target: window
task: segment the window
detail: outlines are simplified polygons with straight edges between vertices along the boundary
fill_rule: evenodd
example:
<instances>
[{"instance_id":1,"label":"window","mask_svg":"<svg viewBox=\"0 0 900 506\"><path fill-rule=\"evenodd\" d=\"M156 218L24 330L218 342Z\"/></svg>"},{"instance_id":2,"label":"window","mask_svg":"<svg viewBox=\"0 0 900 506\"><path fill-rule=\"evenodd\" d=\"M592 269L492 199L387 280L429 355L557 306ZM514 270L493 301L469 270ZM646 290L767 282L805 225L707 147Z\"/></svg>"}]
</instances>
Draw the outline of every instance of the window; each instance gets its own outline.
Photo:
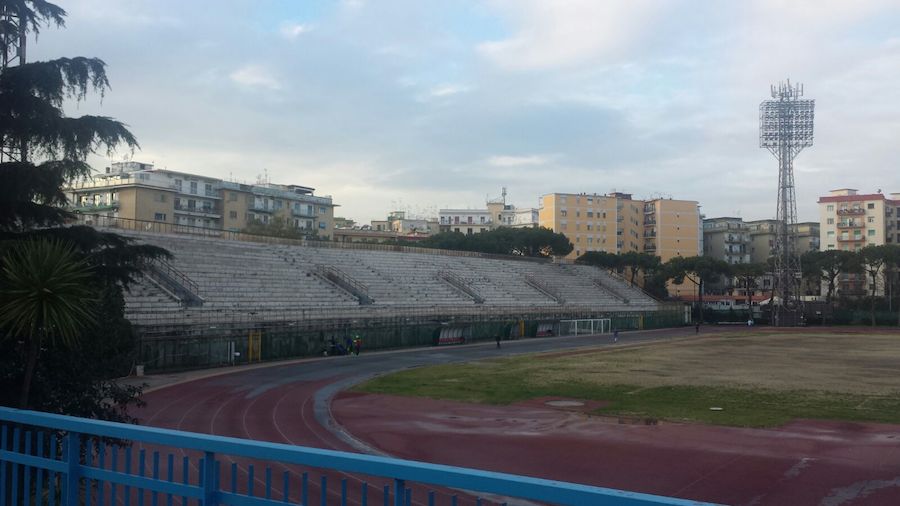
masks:
<instances>
[{"instance_id":1,"label":"window","mask_svg":"<svg viewBox=\"0 0 900 506\"><path fill-rule=\"evenodd\" d=\"M229 201L232 202L236 202L238 199L238 194L233 192L229 192Z\"/></svg>"},{"instance_id":2,"label":"window","mask_svg":"<svg viewBox=\"0 0 900 506\"><path fill-rule=\"evenodd\" d=\"M326 227L326 223L320 221L318 225L319 229L325 229Z\"/></svg>"},{"instance_id":3,"label":"window","mask_svg":"<svg viewBox=\"0 0 900 506\"><path fill-rule=\"evenodd\" d=\"M587 216L588 218L592 218L594 214L593 211L587 211Z\"/></svg>"},{"instance_id":4,"label":"window","mask_svg":"<svg viewBox=\"0 0 900 506\"><path fill-rule=\"evenodd\" d=\"M190 184L190 193L192 194L196 194L197 192L198 183L195 181L191 181Z\"/></svg>"},{"instance_id":5,"label":"window","mask_svg":"<svg viewBox=\"0 0 900 506\"><path fill-rule=\"evenodd\" d=\"M871 216L867 217L867 222L870 223L874 223L875 219L875 217L874 216Z\"/></svg>"},{"instance_id":6,"label":"window","mask_svg":"<svg viewBox=\"0 0 900 506\"><path fill-rule=\"evenodd\" d=\"M166 221L166 214L164 213L155 213L154 216L154 220L157 221Z\"/></svg>"},{"instance_id":7,"label":"window","mask_svg":"<svg viewBox=\"0 0 900 506\"><path fill-rule=\"evenodd\" d=\"M560 211L560 215L563 217L567 217L567 210L564 209Z\"/></svg>"},{"instance_id":8,"label":"window","mask_svg":"<svg viewBox=\"0 0 900 506\"><path fill-rule=\"evenodd\" d=\"M480 217L480 221L483 225L485 222L485 217L483 216Z\"/></svg>"},{"instance_id":9,"label":"window","mask_svg":"<svg viewBox=\"0 0 900 506\"><path fill-rule=\"evenodd\" d=\"M467 234L470 235L473 233L473 229L471 228L467 228Z\"/></svg>"},{"instance_id":10,"label":"window","mask_svg":"<svg viewBox=\"0 0 900 506\"><path fill-rule=\"evenodd\" d=\"M237 211L230 211L229 214L229 218L232 219L237 219Z\"/></svg>"},{"instance_id":11,"label":"window","mask_svg":"<svg viewBox=\"0 0 900 506\"><path fill-rule=\"evenodd\" d=\"M179 198L175 198L174 201L174 206L176 209L180 209L181 207L181 199Z\"/></svg>"},{"instance_id":12,"label":"window","mask_svg":"<svg viewBox=\"0 0 900 506\"><path fill-rule=\"evenodd\" d=\"M213 189L212 184L206 183L205 186L205 191L206 195L212 195L213 193Z\"/></svg>"},{"instance_id":13,"label":"window","mask_svg":"<svg viewBox=\"0 0 900 506\"><path fill-rule=\"evenodd\" d=\"M835 234L835 232L833 231L828 231L827 234L828 237L833 237Z\"/></svg>"},{"instance_id":14,"label":"window","mask_svg":"<svg viewBox=\"0 0 900 506\"><path fill-rule=\"evenodd\" d=\"M874 229L870 229L867 231L867 235L871 237L871 236L875 236L876 231Z\"/></svg>"},{"instance_id":15,"label":"window","mask_svg":"<svg viewBox=\"0 0 900 506\"><path fill-rule=\"evenodd\" d=\"M283 201L281 200L275 200L274 203L274 209L278 210L282 209L283 205Z\"/></svg>"},{"instance_id":16,"label":"window","mask_svg":"<svg viewBox=\"0 0 900 506\"><path fill-rule=\"evenodd\" d=\"M182 180L178 179L175 179L174 184L175 184L175 188L179 191L182 191Z\"/></svg>"},{"instance_id":17,"label":"window","mask_svg":"<svg viewBox=\"0 0 900 506\"><path fill-rule=\"evenodd\" d=\"M868 203L867 205L867 209L873 209L875 208L875 204L873 203Z\"/></svg>"},{"instance_id":18,"label":"window","mask_svg":"<svg viewBox=\"0 0 900 506\"><path fill-rule=\"evenodd\" d=\"M192 199L189 199L187 204L188 210L190 210L192 211L196 209L196 201Z\"/></svg>"},{"instance_id":19,"label":"window","mask_svg":"<svg viewBox=\"0 0 900 506\"><path fill-rule=\"evenodd\" d=\"M827 220L827 224L834 224L834 218L828 218Z\"/></svg>"},{"instance_id":20,"label":"window","mask_svg":"<svg viewBox=\"0 0 900 506\"><path fill-rule=\"evenodd\" d=\"M835 206L832 204L830 204L826 206L826 210L829 212L833 212Z\"/></svg>"},{"instance_id":21,"label":"window","mask_svg":"<svg viewBox=\"0 0 900 506\"><path fill-rule=\"evenodd\" d=\"M327 208L325 207L319 207L319 214L326 214L327 210Z\"/></svg>"},{"instance_id":22,"label":"window","mask_svg":"<svg viewBox=\"0 0 900 506\"><path fill-rule=\"evenodd\" d=\"M155 201L160 202L166 202L166 195L161 193L160 193L156 195Z\"/></svg>"}]
</instances>

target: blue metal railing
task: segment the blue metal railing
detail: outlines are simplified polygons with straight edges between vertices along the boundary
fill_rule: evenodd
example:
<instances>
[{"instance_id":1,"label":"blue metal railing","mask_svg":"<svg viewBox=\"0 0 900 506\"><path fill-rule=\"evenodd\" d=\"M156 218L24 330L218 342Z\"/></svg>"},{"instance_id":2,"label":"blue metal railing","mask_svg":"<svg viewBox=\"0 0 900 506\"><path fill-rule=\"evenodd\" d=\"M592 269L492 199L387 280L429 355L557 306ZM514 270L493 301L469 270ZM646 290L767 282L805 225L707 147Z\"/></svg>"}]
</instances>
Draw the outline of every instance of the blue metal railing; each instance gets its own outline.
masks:
<instances>
[{"instance_id":1,"label":"blue metal railing","mask_svg":"<svg viewBox=\"0 0 900 506\"><path fill-rule=\"evenodd\" d=\"M269 506L289 504L353 505L381 504L399 506L417 504L495 504L517 499L576 505L697 505L697 502L556 481L390 458L101 421L0 407L0 504L64 506L143 506L202 505ZM319 480L310 479L311 471L319 473ZM329 489L329 482L340 484Z\"/></svg>"}]
</instances>

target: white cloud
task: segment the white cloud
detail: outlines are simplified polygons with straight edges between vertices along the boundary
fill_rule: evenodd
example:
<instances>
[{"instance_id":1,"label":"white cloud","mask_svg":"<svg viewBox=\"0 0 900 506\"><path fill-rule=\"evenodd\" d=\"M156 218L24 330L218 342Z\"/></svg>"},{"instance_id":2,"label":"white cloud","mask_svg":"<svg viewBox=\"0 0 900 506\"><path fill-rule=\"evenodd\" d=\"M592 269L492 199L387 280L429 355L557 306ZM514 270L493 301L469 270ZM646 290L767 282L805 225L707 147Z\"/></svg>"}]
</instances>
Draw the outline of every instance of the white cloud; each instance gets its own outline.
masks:
<instances>
[{"instance_id":1,"label":"white cloud","mask_svg":"<svg viewBox=\"0 0 900 506\"><path fill-rule=\"evenodd\" d=\"M285 39L293 40L297 38L301 35L309 32L312 28L310 25L291 22L281 24L280 33Z\"/></svg>"},{"instance_id":2,"label":"white cloud","mask_svg":"<svg viewBox=\"0 0 900 506\"><path fill-rule=\"evenodd\" d=\"M519 70L532 70L570 66L601 56L611 56L621 51L652 29L656 20L665 9L667 2L643 0L625 2L586 0L576 0L561 2L548 2L540 0L502 0L495 3L499 11L507 16L518 29L510 38L480 44L477 49L483 56L503 68Z\"/></svg>"},{"instance_id":3,"label":"white cloud","mask_svg":"<svg viewBox=\"0 0 900 506\"><path fill-rule=\"evenodd\" d=\"M239 85L250 88L265 88L271 90L278 90L282 88L281 84L278 80L269 70L262 66L251 64L242 67L236 70L229 75L230 79Z\"/></svg>"},{"instance_id":4,"label":"white cloud","mask_svg":"<svg viewBox=\"0 0 900 506\"><path fill-rule=\"evenodd\" d=\"M435 86L420 94L416 97L418 101L425 102L430 100L441 99L468 92L472 90L472 87L465 85L448 83Z\"/></svg>"},{"instance_id":5,"label":"white cloud","mask_svg":"<svg viewBox=\"0 0 900 506\"><path fill-rule=\"evenodd\" d=\"M550 156L534 155L521 156L503 155L498 155L487 158L487 164L497 167L507 167L528 166L543 165L551 161L554 157Z\"/></svg>"}]
</instances>

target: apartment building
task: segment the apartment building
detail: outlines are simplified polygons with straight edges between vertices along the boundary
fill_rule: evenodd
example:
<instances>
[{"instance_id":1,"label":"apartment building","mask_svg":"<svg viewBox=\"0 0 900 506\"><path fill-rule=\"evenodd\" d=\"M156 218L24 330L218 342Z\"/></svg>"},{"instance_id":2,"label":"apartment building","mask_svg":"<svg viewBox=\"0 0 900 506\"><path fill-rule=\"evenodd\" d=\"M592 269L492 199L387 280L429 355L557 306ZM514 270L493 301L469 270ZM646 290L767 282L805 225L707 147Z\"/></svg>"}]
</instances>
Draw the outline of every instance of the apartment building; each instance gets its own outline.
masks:
<instances>
[{"instance_id":1,"label":"apartment building","mask_svg":"<svg viewBox=\"0 0 900 506\"><path fill-rule=\"evenodd\" d=\"M676 256L688 257L700 255L703 250L703 242L702 223L699 212L699 204L695 201L664 199L656 199L644 202L643 232L644 238L643 251L657 255L664 262Z\"/></svg>"},{"instance_id":2,"label":"apartment building","mask_svg":"<svg viewBox=\"0 0 900 506\"><path fill-rule=\"evenodd\" d=\"M879 191L872 194L860 194L857 189L844 188L831 191L829 195L820 197L818 201L821 223L820 236L821 250L829 250L858 251L867 245L900 244L900 193L891 193L889 198ZM869 291L866 276L842 274L839 280L838 292L850 295L861 295ZM882 291L880 285L876 291Z\"/></svg>"},{"instance_id":3,"label":"apartment building","mask_svg":"<svg viewBox=\"0 0 900 506\"><path fill-rule=\"evenodd\" d=\"M751 263L766 263L774 252L777 229L777 220L772 219L745 221L749 236L748 250ZM818 251L820 247L820 224L816 222L800 222L795 225L796 237L795 250L800 255L810 251Z\"/></svg>"},{"instance_id":4,"label":"apartment building","mask_svg":"<svg viewBox=\"0 0 900 506\"><path fill-rule=\"evenodd\" d=\"M439 209L439 224L441 232L458 232L466 234L480 233L500 227L525 228L538 226L538 210L531 208L519 208L506 202L506 188L503 188L501 197L487 200L485 209Z\"/></svg>"},{"instance_id":5,"label":"apartment building","mask_svg":"<svg viewBox=\"0 0 900 506\"><path fill-rule=\"evenodd\" d=\"M641 251L658 255L664 261L675 256L694 256L700 253L702 239L698 206L697 202L666 199L657 199L646 201L633 199L630 193L613 192L605 195L584 193L578 194L556 193L544 195L540 198L539 225L567 236L575 247L569 258L575 258L589 251L604 251L612 253L622 253L630 251Z\"/></svg>"},{"instance_id":6,"label":"apartment building","mask_svg":"<svg viewBox=\"0 0 900 506\"><path fill-rule=\"evenodd\" d=\"M254 221L268 223L275 217L280 217L291 226L324 237L331 237L334 227L334 205L331 198L312 195L315 189L297 185L280 185L271 183L249 184L236 183L190 173L154 168L152 164L136 162L113 163L105 173L87 180L77 182L65 190L74 211L127 219L162 222L189 227L239 231Z\"/></svg>"},{"instance_id":7,"label":"apartment building","mask_svg":"<svg viewBox=\"0 0 900 506\"><path fill-rule=\"evenodd\" d=\"M396 233L400 236L427 236L435 234L439 232L439 227L438 220L433 218L423 218L407 216L406 211L393 211L388 216L386 220L372 220L370 226L372 231L388 231Z\"/></svg>"},{"instance_id":8,"label":"apartment building","mask_svg":"<svg viewBox=\"0 0 900 506\"><path fill-rule=\"evenodd\" d=\"M722 260L730 264L750 263L751 259L750 252L750 237L749 228L740 217L718 217L703 220L703 255Z\"/></svg>"},{"instance_id":9,"label":"apartment building","mask_svg":"<svg viewBox=\"0 0 900 506\"><path fill-rule=\"evenodd\" d=\"M491 213L486 209L439 209L440 230L443 232L459 232L465 234L470 234L481 233L492 229L493 225L491 218Z\"/></svg>"}]
</instances>

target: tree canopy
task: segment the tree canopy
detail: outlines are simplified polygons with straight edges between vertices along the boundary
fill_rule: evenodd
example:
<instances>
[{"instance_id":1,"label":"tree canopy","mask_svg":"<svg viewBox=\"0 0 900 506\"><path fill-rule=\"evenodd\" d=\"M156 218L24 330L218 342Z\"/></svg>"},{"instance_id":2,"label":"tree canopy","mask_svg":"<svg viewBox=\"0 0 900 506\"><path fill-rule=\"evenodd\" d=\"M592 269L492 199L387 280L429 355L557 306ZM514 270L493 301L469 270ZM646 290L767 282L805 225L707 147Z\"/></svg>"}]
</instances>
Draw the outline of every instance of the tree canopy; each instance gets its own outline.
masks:
<instances>
[{"instance_id":1,"label":"tree canopy","mask_svg":"<svg viewBox=\"0 0 900 506\"><path fill-rule=\"evenodd\" d=\"M573 250L573 246L566 236L545 228L515 228L503 227L497 229L476 234L467 235L457 232L444 232L427 238L419 242L418 246L430 248L479 252L491 254L500 254L533 257L565 256Z\"/></svg>"}]
</instances>

